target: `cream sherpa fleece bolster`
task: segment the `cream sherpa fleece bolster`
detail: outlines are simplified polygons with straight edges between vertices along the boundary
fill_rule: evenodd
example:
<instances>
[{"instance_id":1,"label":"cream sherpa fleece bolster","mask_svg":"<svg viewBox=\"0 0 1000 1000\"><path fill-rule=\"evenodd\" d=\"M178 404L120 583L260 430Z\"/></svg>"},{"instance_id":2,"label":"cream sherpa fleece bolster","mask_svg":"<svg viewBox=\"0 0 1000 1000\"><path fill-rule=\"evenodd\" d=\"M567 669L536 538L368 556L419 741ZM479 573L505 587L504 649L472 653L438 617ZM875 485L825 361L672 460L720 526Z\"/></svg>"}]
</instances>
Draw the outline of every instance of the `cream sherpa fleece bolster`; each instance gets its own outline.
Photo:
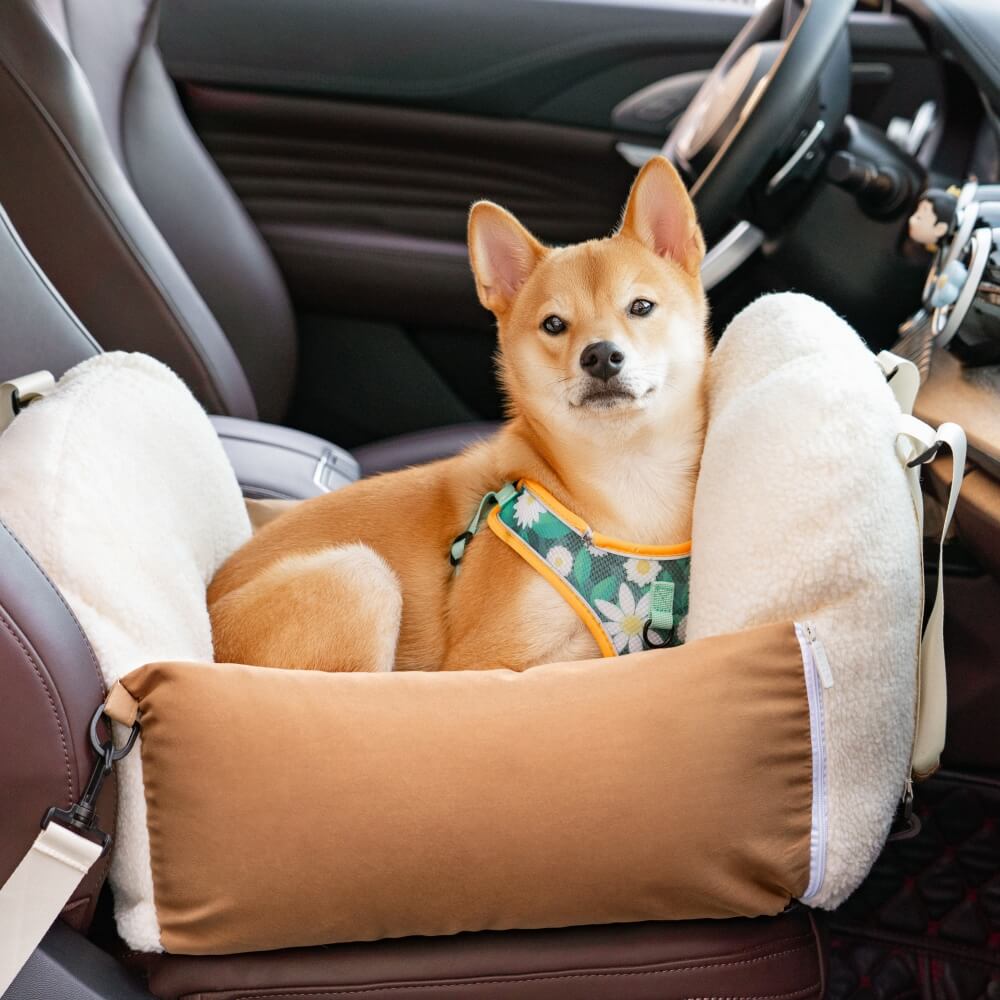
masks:
<instances>
[{"instance_id":1,"label":"cream sherpa fleece bolster","mask_svg":"<svg viewBox=\"0 0 1000 1000\"><path fill-rule=\"evenodd\" d=\"M55 393L26 409L0 437L0 468L17 469L17 475L0 475L0 513L59 587L92 643L108 687L136 667L158 659L212 660L212 646L205 587L222 561L250 535L249 522L233 472L206 415L179 379L159 362L140 354L109 353L87 360L63 376ZM118 821L110 876L119 931L130 947L144 951L160 951L160 933L154 903L139 747L118 766Z\"/></svg>"},{"instance_id":2,"label":"cream sherpa fleece bolster","mask_svg":"<svg viewBox=\"0 0 1000 1000\"><path fill-rule=\"evenodd\" d=\"M861 882L883 845L908 772L912 742L922 585L920 541L906 479L894 449L901 412L871 353L852 329L827 307L804 295L784 294L762 297L735 318L721 339L711 362L710 420L696 495L688 639L692 639L789 619L812 621L826 651L834 680L824 691L827 801L818 804L818 819L826 824L827 845L822 882L805 902L833 908Z\"/></svg>"}]
</instances>

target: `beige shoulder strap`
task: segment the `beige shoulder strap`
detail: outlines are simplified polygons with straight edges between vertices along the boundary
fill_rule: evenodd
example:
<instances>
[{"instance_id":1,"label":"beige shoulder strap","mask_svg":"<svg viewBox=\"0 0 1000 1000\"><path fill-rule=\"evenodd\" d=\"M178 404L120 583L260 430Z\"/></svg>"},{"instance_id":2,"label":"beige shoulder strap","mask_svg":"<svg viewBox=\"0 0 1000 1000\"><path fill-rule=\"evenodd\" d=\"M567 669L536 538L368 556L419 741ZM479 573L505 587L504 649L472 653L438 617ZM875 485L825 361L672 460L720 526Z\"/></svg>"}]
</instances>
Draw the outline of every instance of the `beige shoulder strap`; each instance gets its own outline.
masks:
<instances>
[{"instance_id":1,"label":"beige shoulder strap","mask_svg":"<svg viewBox=\"0 0 1000 1000\"><path fill-rule=\"evenodd\" d=\"M40 831L29 850L0 890L0 996L4 993L37 946L88 871L101 855L101 845L53 822Z\"/></svg>"},{"instance_id":2,"label":"beige shoulder strap","mask_svg":"<svg viewBox=\"0 0 1000 1000\"><path fill-rule=\"evenodd\" d=\"M944 423L936 430L911 415L919 384L919 374L914 363L883 350L877 359L902 410L896 449L906 472L922 541L923 535L923 498L920 483L920 467L935 456L942 446L947 446L953 455L953 475L940 536L937 578L932 607L923 635L919 654L915 734L911 760L911 771L914 777L925 777L938 767L945 740L947 708L946 668L943 636L944 608L943 578L944 544L956 506L964 475L966 452L966 439L963 429L955 423Z\"/></svg>"}]
</instances>

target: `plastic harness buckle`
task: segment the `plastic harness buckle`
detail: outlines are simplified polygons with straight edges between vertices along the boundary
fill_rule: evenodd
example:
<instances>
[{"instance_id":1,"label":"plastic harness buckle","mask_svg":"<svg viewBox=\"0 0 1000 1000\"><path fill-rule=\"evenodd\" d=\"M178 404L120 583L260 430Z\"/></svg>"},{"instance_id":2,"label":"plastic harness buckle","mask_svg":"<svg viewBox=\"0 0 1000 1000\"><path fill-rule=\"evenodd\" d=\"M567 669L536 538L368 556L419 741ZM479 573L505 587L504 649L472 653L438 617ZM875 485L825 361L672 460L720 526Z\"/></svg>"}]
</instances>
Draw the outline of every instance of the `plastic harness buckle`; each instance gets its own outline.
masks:
<instances>
[{"instance_id":1,"label":"plastic harness buckle","mask_svg":"<svg viewBox=\"0 0 1000 1000\"><path fill-rule=\"evenodd\" d=\"M517 494L517 487L510 481L495 491L487 492L481 499L475 513L468 525L467 529L454 538L449 550L449 561L457 574L461 561L468 545L472 540L491 509L495 506L503 506Z\"/></svg>"}]
</instances>

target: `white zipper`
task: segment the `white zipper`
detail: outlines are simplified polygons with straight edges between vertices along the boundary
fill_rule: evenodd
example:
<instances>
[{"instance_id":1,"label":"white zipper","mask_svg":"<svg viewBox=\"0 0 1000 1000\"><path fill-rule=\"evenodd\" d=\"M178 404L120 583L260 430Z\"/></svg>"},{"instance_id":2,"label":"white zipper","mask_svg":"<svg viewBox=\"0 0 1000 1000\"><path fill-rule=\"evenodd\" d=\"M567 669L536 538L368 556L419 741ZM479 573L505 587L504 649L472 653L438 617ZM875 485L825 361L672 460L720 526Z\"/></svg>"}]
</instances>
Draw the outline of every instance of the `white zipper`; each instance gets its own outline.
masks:
<instances>
[{"instance_id":1,"label":"white zipper","mask_svg":"<svg viewBox=\"0 0 1000 1000\"><path fill-rule=\"evenodd\" d=\"M813 659L822 684L825 689L832 688L834 681L831 666L824 647L818 635L815 625L810 622L805 622L802 626L806 639L811 650Z\"/></svg>"},{"instance_id":2,"label":"white zipper","mask_svg":"<svg viewBox=\"0 0 1000 1000\"><path fill-rule=\"evenodd\" d=\"M795 628L802 654L809 712L813 778L810 850L810 875L808 884L800 899L807 904L822 888L825 876L828 834L827 770L823 689L827 689L833 685L832 669L814 624L807 622L802 624L796 623Z\"/></svg>"}]
</instances>

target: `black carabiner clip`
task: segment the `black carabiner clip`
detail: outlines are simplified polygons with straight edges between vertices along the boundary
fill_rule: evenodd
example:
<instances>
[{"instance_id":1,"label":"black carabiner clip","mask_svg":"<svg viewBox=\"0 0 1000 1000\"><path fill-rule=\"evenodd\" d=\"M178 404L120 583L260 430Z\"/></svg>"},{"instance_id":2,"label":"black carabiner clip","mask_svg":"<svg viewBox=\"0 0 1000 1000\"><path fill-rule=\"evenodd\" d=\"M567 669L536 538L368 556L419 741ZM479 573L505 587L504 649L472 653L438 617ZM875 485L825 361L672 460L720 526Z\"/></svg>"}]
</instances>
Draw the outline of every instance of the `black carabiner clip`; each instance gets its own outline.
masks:
<instances>
[{"instance_id":1,"label":"black carabiner clip","mask_svg":"<svg viewBox=\"0 0 1000 1000\"><path fill-rule=\"evenodd\" d=\"M66 809L51 807L45 814L41 822L42 829L46 828L50 822L55 821L82 834L100 838L102 856L109 850L112 840L111 835L98 828L97 800L105 781L112 771L114 763L128 755L134 747L141 725L137 720L132 726L125 744L117 749L110 734L107 740L101 740L98 733L98 726L105 715L103 704L94 714L89 726L90 742L98 758L83 792L78 801Z\"/></svg>"}]
</instances>

